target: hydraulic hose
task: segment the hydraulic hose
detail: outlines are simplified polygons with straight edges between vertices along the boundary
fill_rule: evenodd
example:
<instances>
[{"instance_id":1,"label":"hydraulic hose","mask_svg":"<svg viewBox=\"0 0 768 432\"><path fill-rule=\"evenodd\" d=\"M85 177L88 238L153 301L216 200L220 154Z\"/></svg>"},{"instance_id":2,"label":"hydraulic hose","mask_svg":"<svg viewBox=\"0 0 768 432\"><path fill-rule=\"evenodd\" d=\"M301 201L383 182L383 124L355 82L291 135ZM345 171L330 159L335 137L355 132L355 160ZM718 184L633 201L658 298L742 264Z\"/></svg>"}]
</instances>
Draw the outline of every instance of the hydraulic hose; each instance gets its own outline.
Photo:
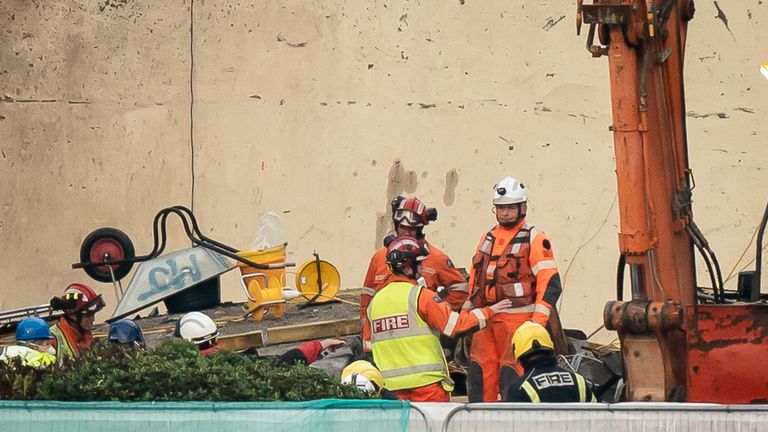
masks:
<instances>
[{"instance_id":1,"label":"hydraulic hose","mask_svg":"<svg viewBox=\"0 0 768 432\"><path fill-rule=\"evenodd\" d=\"M686 231L704 260L705 264L707 267L711 282L714 295L714 299L716 303L720 303L718 296L719 288L716 282L715 275L711 262L701 243L700 239L696 236L690 225L686 227Z\"/></svg>"}]
</instances>

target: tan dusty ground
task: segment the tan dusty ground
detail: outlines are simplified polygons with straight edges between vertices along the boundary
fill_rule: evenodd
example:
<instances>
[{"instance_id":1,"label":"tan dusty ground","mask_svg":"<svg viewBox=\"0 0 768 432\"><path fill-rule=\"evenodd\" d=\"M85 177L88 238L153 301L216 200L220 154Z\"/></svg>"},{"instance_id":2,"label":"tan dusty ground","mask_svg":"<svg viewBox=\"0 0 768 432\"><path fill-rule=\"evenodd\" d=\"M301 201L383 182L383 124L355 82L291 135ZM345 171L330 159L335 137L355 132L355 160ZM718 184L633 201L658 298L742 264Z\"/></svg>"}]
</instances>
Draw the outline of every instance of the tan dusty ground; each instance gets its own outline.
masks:
<instances>
[{"instance_id":1,"label":"tan dusty ground","mask_svg":"<svg viewBox=\"0 0 768 432\"><path fill-rule=\"evenodd\" d=\"M604 303L614 295L617 217L606 59L591 59L574 31L574 2L442 1L349 2L338 0L241 1L3 0L0 9L0 309L45 303L69 281L89 281L81 271L70 270L83 238L96 227L115 226L129 233L141 254L151 249L151 218L160 208L177 204L193 206L207 234L244 249L252 240L258 215L273 208L283 215L288 231L290 259L302 262L315 250L340 267L344 287L359 287L370 255L388 228L387 205L394 193L416 194L440 210L439 220L427 229L429 239L449 253L460 266L467 265L480 234L494 223L489 204L490 185L507 173L526 180L532 193L530 221L551 235L565 284L563 319L567 327L597 328ZM765 205L768 82L758 74L758 65L768 58L768 4L757 0L719 2L728 19L727 29L711 2L701 2L690 28L686 70L690 156L697 186L694 192L696 219L718 253L726 273L747 263L753 251L738 263ZM224 299L243 301L236 279L230 276L223 281ZM174 227L171 249L187 245ZM99 285L111 306L115 304L111 286Z\"/></svg>"}]
</instances>

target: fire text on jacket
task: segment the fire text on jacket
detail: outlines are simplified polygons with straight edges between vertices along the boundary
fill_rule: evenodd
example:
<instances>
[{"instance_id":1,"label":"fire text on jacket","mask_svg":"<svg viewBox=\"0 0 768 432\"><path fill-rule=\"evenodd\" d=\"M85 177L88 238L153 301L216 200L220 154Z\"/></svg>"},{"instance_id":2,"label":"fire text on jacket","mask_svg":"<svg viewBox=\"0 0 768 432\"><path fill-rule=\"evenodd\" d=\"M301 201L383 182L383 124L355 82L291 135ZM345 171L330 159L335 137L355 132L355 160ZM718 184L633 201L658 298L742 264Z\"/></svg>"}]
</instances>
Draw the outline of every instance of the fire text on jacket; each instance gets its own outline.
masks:
<instances>
[{"instance_id":1,"label":"fire text on jacket","mask_svg":"<svg viewBox=\"0 0 768 432\"><path fill-rule=\"evenodd\" d=\"M376 333L388 331L399 330L410 328L410 323L409 318L407 314L401 315L386 317L373 320L373 332Z\"/></svg>"}]
</instances>

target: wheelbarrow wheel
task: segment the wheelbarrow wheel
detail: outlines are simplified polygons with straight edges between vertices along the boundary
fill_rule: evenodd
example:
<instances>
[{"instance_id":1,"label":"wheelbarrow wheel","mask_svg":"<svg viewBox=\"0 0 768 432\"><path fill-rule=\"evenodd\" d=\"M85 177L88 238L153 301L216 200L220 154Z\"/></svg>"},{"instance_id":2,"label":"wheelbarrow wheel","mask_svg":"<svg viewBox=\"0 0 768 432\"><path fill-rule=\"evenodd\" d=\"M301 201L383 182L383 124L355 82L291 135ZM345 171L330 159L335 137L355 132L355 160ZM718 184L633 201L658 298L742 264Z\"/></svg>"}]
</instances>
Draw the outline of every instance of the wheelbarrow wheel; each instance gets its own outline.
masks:
<instances>
[{"instance_id":1,"label":"wheelbarrow wheel","mask_svg":"<svg viewBox=\"0 0 768 432\"><path fill-rule=\"evenodd\" d=\"M114 228L103 227L91 232L83 241L80 251L80 259L82 263L94 263L103 262L106 255L110 261L129 260L135 258L135 250L131 240L124 232ZM100 282L112 282L111 266L115 280L121 280L129 273L135 262L128 262L109 266L83 266L84 271L93 279Z\"/></svg>"}]
</instances>

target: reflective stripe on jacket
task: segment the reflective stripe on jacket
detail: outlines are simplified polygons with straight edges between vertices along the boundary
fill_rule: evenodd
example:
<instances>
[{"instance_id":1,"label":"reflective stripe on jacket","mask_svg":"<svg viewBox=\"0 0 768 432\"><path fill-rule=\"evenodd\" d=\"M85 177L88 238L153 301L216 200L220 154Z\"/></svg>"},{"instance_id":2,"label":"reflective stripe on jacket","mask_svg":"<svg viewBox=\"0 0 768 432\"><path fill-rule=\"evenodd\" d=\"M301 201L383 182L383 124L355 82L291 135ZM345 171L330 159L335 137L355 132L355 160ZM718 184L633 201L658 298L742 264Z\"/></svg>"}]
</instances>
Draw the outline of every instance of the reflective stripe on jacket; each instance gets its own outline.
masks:
<instances>
[{"instance_id":1,"label":"reflective stripe on jacket","mask_svg":"<svg viewBox=\"0 0 768 432\"><path fill-rule=\"evenodd\" d=\"M550 239L543 233L538 231L524 221L511 229L498 226L481 238L470 272L470 300L465 303L464 308L490 305L509 297L513 303L513 307L503 313L525 313L529 315L526 319L545 325L562 292L562 287Z\"/></svg>"},{"instance_id":2,"label":"reflective stripe on jacket","mask_svg":"<svg viewBox=\"0 0 768 432\"><path fill-rule=\"evenodd\" d=\"M557 402L597 402L596 398L590 386L582 375L567 370L558 366L554 365L549 367L536 368L526 373L526 377L518 378L510 387L503 399L508 402L532 402L536 403Z\"/></svg>"},{"instance_id":3,"label":"reflective stripe on jacket","mask_svg":"<svg viewBox=\"0 0 768 432\"><path fill-rule=\"evenodd\" d=\"M472 302L475 307L479 307L495 303L504 299L511 299L513 307L520 307L534 303L535 299L536 280L529 263L531 232L534 227L525 223L503 248L502 252L497 255L493 254L495 240L494 231L488 232L485 239L473 258L474 278Z\"/></svg>"},{"instance_id":4,"label":"reflective stripe on jacket","mask_svg":"<svg viewBox=\"0 0 768 432\"><path fill-rule=\"evenodd\" d=\"M17 345L12 345L4 348L0 351L0 361L9 362L12 358L19 357L21 360L23 365L33 367L45 367L56 362L56 357L47 352L42 352L25 346Z\"/></svg>"},{"instance_id":5,"label":"reflective stripe on jacket","mask_svg":"<svg viewBox=\"0 0 768 432\"><path fill-rule=\"evenodd\" d=\"M446 391L453 390L453 383L449 377L447 365L438 337L418 312L419 295L423 287L407 282L392 282L380 290L372 300L366 312L371 332L372 349L375 362L381 371L385 381L386 389L393 390L416 388L440 381Z\"/></svg>"}]
</instances>

